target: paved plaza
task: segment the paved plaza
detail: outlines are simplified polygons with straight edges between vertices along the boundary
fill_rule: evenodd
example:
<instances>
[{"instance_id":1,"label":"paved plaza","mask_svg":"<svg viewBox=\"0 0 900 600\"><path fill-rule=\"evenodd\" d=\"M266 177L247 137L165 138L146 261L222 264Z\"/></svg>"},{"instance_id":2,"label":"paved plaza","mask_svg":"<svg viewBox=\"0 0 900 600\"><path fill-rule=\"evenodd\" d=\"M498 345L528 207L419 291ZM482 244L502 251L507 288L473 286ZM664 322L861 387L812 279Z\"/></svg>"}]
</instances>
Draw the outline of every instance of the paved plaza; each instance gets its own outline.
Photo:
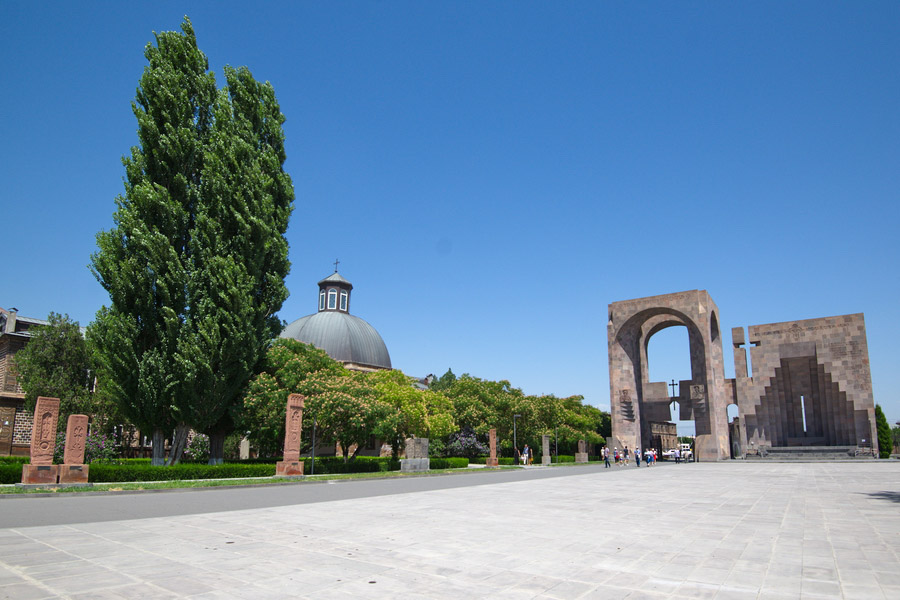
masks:
<instances>
[{"instance_id":1,"label":"paved plaza","mask_svg":"<svg viewBox=\"0 0 900 600\"><path fill-rule=\"evenodd\" d=\"M900 461L801 464L724 462L633 468L567 467L572 476L518 480L446 489L212 513L49 526L0 529L0 598L317 598L773 598L900 598ZM33 498L34 511L65 505L62 498ZM335 483L328 490L339 492L346 483ZM222 490L191 492L213 496ZM267 487L252 492L266 495Z\"/></svg>"}]
</instances>

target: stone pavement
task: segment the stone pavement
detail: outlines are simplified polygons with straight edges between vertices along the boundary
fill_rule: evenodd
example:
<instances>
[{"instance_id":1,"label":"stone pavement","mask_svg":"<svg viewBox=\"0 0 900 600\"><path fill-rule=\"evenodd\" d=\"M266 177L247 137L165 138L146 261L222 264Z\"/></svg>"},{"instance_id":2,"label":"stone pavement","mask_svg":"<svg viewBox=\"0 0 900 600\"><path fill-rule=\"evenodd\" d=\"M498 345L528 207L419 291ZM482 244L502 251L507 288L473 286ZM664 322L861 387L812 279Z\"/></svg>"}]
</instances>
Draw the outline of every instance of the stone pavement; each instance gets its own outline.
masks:
<instances>
[{"instance_id":1,"label":"stone pavement","mask_svg":"<svg viewBox=\"0 0 900 600\"><path fill-rule=\"evenodd\" d=\"M0 598L318 598L722 598L900 598L900 461L830 464L705 463L640 469L588 470L575 476L271 508L160 518L0 530Z\"/></svg>"}]
</instances>

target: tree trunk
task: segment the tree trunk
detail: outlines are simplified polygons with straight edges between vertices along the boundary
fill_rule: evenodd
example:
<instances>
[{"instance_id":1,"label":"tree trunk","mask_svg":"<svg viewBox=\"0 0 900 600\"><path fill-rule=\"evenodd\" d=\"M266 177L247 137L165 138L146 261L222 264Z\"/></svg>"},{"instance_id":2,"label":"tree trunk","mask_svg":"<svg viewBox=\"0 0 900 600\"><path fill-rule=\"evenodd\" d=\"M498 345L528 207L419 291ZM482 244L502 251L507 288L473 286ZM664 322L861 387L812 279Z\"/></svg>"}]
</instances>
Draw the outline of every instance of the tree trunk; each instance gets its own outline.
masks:
<instances>
[{"instance_id":1,"label":"tree trunk","mask_svg":"<svg viewBox=\"0 0 900 600\"><path fill-rule=\"evenodd\" d=\"M165 435L162 429L157 428L152 431L152 451L151 466L164 466L166 463L165 448Z\"/></svg>"},{"instance_id":2,"label":"tree trunk","mask_svg":"<svg viewBox=\"0 0 900 600\"><path fill-rule=\"evenodd\" d=\"M220 431L218 432L211 432L208 434L210 447L209 452L210 454L208 464L211 465L220 465L224 463L224 446L226 434Z\"/></svg>"},{"instance_id":3,"label":"tree trunk","mask_svg":"<svg viewBox=\"0 0 900 600\"><path fill-rule=\"evenodd\" d=\"M188 436L190 429L187 425L179 424L176 428L173 438L168 463L169 466L179 463L186 446Z\"/></svg>"}]
</instances>

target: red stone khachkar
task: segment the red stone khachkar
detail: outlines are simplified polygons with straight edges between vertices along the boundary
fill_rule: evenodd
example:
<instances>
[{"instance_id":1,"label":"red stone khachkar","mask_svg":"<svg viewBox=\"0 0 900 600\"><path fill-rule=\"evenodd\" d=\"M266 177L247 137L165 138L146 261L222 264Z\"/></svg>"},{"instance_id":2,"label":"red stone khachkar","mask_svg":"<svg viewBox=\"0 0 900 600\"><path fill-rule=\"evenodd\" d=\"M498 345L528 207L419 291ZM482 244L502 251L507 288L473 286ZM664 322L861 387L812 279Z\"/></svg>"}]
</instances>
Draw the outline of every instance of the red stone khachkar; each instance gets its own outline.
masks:
<instances>
[{"instance_id":1,"label":"red stone khachkar","mask_svg":"<svg viewBox=\"0 0 900 600\"><path fill-rule=\"evenodd\" d=\"M30 455L30 464L23 465L22 484L56 484L58 480L58 465L53 464L55 445L57 422L59 414L60 402L59 398L38 397L33 418Z\"/></svg>"},{"instance_id":2,"label":"red stone khachkar","mask_svg":"<svg viewBox=\"0 0 900 600\"><path fill-rule=\"evenodd\" d=\"M496 444L496 429L492 428L489 432L490 453L490 457L487 459L486 464L489 467L495 467L499 465L499 461L497 457Z\"/></svg>"},{"instance_id":3,"label":"red stone khachkar","mask_svg":"<svg viewBox=\"0 0 900 600\"><path fill-rule=\"evenodd\" d=\"M302 476L304 472L304 463L300 459L300 450L302 419L304 404L304 396L297 394L290 394L287 401L284 453L283 460L276 463L276 476Z\"/></svg>"},{"instance_id":4,"label":"red stone khachkar","mask_svg":"<svg viewBox=\"0 0 900 600\"><path fill-rule=\"evenodd\" d=\"M70 415L68 419L64 456L64 464L59 466L59 483L88 483L88 476L89 466L84 463L86 438L89 418L85 415Z\"/></svg>"}]
</instances>

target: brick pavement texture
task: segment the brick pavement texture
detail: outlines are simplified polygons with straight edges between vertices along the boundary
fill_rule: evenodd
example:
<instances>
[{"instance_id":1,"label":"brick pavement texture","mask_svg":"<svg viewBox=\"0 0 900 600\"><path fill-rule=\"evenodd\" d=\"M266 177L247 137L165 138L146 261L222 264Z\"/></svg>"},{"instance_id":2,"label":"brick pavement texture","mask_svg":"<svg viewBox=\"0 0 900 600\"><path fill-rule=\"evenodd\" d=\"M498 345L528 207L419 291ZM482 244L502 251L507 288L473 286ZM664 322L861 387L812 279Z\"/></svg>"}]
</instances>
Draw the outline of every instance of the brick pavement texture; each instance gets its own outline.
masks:
<instances>
[{"instance_id":1,"label":"brick pavement texture","mask_svg":"<svg viewBox=\"0 0 900 600\"><path fill-rule=\"evenodd\" d=\"M900 462L870 462L825 464L700 463L676 467L602 470L575 476L284 507L113 522L0 530L0 598L249 598L601 598L713 598L717 599L772 598L900 599Z\"/></svg>"}]
</instances>

